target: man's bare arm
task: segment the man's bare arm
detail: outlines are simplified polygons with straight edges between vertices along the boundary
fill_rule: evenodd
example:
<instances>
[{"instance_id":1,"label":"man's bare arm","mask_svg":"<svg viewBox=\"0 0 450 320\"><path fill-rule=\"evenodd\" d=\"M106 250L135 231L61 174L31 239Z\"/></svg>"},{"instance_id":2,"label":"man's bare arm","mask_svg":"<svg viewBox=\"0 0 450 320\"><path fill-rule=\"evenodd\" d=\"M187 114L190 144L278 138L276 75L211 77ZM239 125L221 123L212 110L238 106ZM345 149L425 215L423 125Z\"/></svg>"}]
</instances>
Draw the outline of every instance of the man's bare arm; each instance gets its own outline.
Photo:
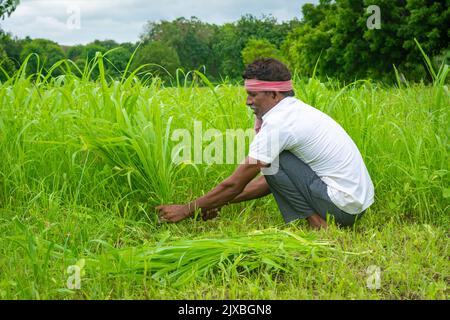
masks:
<instances>
[{"instance_id":1,"label":"man's bare arm","mask_svg":"<svg viewBox=\"0 0 450 320\"><path fill-rule=\"evenodd\" d=\"M263 197L271 193L270 189L264 176L259 176L251 181L240 194L230 201L229 200L228 204L241 202L255 199ZM218 214L221 208L205 209L202 208L201 215L202 219L205 220L214 219Z\"/></svg>"},{"instance_id":2,"label":"man's bare arm","mask_svg":"<svg viewBox=\"0 0 450 320\"><path fill-rule=\"evenodd\" d=\"M176 222L181 220L193 214L197 208L201 208L205 210L221 207L240 195L249 182L259 173L261 168L267 165L248 157L247 157L244 162L240 165L230 177L226 179L205 195L197 199L186 205L163 205L156 208L160 213L161 219L165 221Z\"/></svg>"},{"instance_id":3,"label":"man's bare arm","mask_svg":"<svg viewBox=\"0 0 450 320\"><path fill-rule=\"evenodd\" d=\"M271 193L269 186L264 176L262 175L249 182L241 193L228 203L237 203L241 202L255 199L263 197Z\"/></svg>"}]
</instances>

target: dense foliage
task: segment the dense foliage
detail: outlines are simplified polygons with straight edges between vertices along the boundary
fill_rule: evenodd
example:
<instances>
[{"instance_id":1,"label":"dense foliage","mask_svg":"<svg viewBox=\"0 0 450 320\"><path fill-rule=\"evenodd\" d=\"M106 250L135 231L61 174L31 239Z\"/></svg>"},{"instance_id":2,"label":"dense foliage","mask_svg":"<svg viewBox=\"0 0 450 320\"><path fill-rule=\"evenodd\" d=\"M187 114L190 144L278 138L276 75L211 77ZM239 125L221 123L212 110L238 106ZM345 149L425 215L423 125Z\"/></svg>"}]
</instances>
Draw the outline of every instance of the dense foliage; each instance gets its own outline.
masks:
<instances>
[{"instance_id":1,"label":"dense foliage","mask_svg":"<svg viewBox=\"0 0 450 320\"><path fill-rule=\"evenodd\" d=\"M0 85L0 229L0 299L303 299L448 299L448 241L450 197L448 88L444 85L449 69L438 71L433 85L415 84L388 87L366 80L344 86L334 81L322 82L317 79L294 79L297 97L330 115L348 132L361 152L375 186L376 201L353 229L339 229L331 223L328 230L317 232L308 231L305 220L285 226L273 196L224 207L217 219L206 221L186 219L177 224L159 224L154 206L164 203L185 203L205 193L231 174L240 159L234 164L213 163L173 162L171 156L179 141L174 134L180 128L195 143L188 146L206 156L229 129L251 129L254 119L250 109L245 106L245 89L226 82L213 86L205 76L195 73L204 81L165 88L157 77L145 81L130 74L119 81L106 81L107 59L99 53L91 64L100 76L92 82L89 68L79 75L68 70L63 76L49 77L39 74L27 78L22 71ZM378 290L368 287L370 266L379 267L382 281ZM81 288L70 287L74 265L80 269ZM195 123L199 123L204 133L198 144ZM207 132L215 132L213 139L207 139ZM330 246L317 246L317 240Z\"/></svg>"}]
</instances>

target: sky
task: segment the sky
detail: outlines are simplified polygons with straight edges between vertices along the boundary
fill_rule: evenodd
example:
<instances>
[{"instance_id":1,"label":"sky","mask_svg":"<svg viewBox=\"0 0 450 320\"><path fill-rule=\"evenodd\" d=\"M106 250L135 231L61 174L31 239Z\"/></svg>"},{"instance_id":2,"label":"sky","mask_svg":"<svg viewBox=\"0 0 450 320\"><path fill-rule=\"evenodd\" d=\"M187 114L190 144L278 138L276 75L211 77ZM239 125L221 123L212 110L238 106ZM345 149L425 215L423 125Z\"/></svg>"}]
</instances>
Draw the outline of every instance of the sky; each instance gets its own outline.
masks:
<instances>
[{"instance_id":1,"label":"sky","mask_svg":"<svg viewBox=\"0 0 450 320\"><path fill-rule=\"evenodd\" d=\"M118 42L136 42L143 31L147 21L171 20L181 17L189 18L195 16L204 22L219 24L236 21L244 14L251 14L259 18L264 14L271 15L280 22L296 18L301 19L301 6L305 3L318 3L318 0L186 0L78 0L21 0L19 5L11 15L0 21L0 28L20 38L27 36L34 38L46 38L57 42L62 45L86 44L96 39L102 40L112 39Z\"/></svg>"}]
</instances>

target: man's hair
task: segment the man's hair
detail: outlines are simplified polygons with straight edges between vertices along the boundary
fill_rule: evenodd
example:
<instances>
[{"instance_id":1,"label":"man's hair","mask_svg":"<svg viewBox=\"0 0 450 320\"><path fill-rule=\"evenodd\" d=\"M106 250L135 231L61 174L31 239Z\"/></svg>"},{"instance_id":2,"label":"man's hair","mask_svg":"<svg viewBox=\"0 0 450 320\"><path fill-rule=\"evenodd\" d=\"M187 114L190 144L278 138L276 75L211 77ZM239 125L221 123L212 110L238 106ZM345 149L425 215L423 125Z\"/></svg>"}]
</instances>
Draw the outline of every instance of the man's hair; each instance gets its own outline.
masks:
<instances>
[{"instance_id":1,"label":"man's hair","mask_svg":"<svg viewBox=\"0 0 450 320\"><path fill-rule=\"evenodd\" d=\"M292 77L290 72L286 65L279 61L273 58L260 58L247 65L242 75L244 79L255 79L265 81L286 81L291 80ZM294 96L294 91L290 90L292 91L280 92L285 96Z\"/></svg>"}]
</instances>

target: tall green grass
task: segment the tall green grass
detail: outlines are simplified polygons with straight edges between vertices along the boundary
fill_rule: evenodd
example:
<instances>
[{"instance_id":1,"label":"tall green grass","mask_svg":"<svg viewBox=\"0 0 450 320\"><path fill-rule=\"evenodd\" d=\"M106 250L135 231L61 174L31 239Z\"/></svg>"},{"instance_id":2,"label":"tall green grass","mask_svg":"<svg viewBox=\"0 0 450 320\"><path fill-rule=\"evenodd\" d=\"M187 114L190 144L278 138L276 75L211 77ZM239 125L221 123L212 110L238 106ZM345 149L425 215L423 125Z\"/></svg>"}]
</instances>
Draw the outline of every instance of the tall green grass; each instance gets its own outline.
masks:
<instances>
[{"instance_id":1,"label":"tall green grass","mask_svg":"<svg viewBox=\"0 0 450 320\"><path fill-rule=\"evenodd\" d=\"M218 254L221 249L212 242L189 242L197 233L221 233L231 239L258 229L282 224L272 197L224 208L219 220L208 222L188 220L176 225L158 225L154 208L156 204L185 202L203 194L233 171L235 165L175 165L169 158L175 142L170 139L174 129L192 129L195 121L201 121L204 131L213 127L223 134L228 129L245 129L253 127L253 118L245 104L245 89L226 83L212 84L202 73L195 72L197 81L177 78L180 86L169 86L157 78L147 77L143 80L127 70L120 80L108 79L102 69L107 56L98 55L78 71L70 61L60 61L44 75L42 69L32 75L26 74L27 59L19 70L0 85L0 231L4 235L0 240L1 269L0 297L27 298L77 297L82 298L108 298L111 286L117 286L117 294L134 297L195 297L211 283L224 289L218 297L243 297L240 287L247 288L253 297L284 297L296 287L308 288L309 276L325 291L314 296L358 297L411 298L410 286L423 286L412 291L420 297L444 297L442 259L448 249L445 240L449 224L450 192L450 168L448 66L441 66L432 85L410 83L406 86L391 87L365 80L343 86L334 82L323 83L316 79L295 78L295 91L300 99L326 112L342 125L359 147L375 186L376 200L355 233L333 229L323 237L337 238L345 250L352 251L353 245L362 251L373 250L373 255L363 257L364 266L336 252L344 261L352 261L336 269L324 262L302 275L284 276L284 285L275 281L263 266L261 278L250 273L233 278L231 290L224 279L202 278L199 286L185 296L170 289L145 289L147 296L138 295L147 280L134 276L137 271L150 270L144 261L156 251L142 247L142 243L156 246L163 238L179 237L179 242L167 242L166 253L179 245L188 243L199 250L206 246ZM67 266L86 256L115 263L110 254L116 250L137 259L129 275L121 273L103 273L96 277L89 265L84 290L77 292L64 289ZM374 295L354 283L364 284L364 275L358 275L353 283L347 272L356 268L363 273L366 262L389 266L391 289ZM415 269L405 288L403 275L389 262L399 259L410 266L419 265L435 274L436 279ZM320 272L321 268L343 279L336 290ZM183 269L172 268L180 257L178 252L168 264L166 276ZM50 70L62 69L64 74L53 78ZM275 256L266 251L268 258L281 265ZM91 81L93 70L98 70L99 78ZM106 243L115 250L110 251L98 243ZM256 259L259 255L254 251L248 256ZM185 274L190 284L196 282ZM430 258L435 266L426 265ZM431 257L423 256L428 249ZM258 286L266 288L260 292Z\"/></svg>"},{"instance_id":2,"label":"tall green grass","mask_svg":"<svg viewBox=\"0 0 450 320\"><path fill-rule=\"evenodd\" d=\"M196 71L204 86L197 82L188 87L165 88L157 77L146 85L142 85L134 72L117 81L105 79L102 54L86 64L80 76L71 72L70 61L61 61L53 66L44 78L41 72L27 76L25 72L28 60L35 56L29 55L23 66L2 85L0 90L1 114L2 182L1 203L26 202L38 191L58 193L77 202L82 198L97 201L89 189L99 190L105 181L113 188L103 190L118 197L136 196L152 205L186 199L186 191L192 196L211 187L216 176L222 178L232 171L232 166L201 166L196 169L173 165L170 156L174 143L170 138L174 128L192 129L194 121L201 121L206 129L215 128L222 132L228 129L252 127L252 119L243 103L245 91L226 84L214 86L205 76ZM405 216L423 221L435 221L444 217L449 205L449 143L448 110L449 94L447 86L448 66L442 66L439 72L435 72L429 63L435 81L432 86L412 85L406 88L386 88L379 84L368 81L359 81L340 88L337 84L327 85L314 78L306 82L297 77L296 89L299 98L331 115L346 129L360 148L376 185L377 205L389 214L401 217ZM95 66L100 70L98 82L88 81ZM49 77L55 68L63 68L67 73L56 78Z\"/></svg>"},{"instance_id":3,"label":"tall green grass","mask_svg":"<svg viewBox=\"0 0 450 320\"><path fill-rule=\"evenodd\" d=\"M25 202L36 189L43 188L57 193L64 189L64 196L96 200L90 189L98 190L100 181L107 180L112 189L106 192L120 196L137 196L153 205L160 203L186 199L188 193L193 196L211 187L217 176L223 178L232 171L232 166L200 166L194 169L176 165L171 162L170 155L175 142L171 141L171 133L178 128L192 129L194 121L202 121L204 129L215 128L224 133L226 129L251 128L253 119L244 105L244 91L227 84L214 86L200 72L196 73L201 81L187 87L164 87L158 78L143 86L134 73L117 81L106 79L103 69L103 56L99 54L86 67L80 76L68 71L65 75L54 78L38 74L27 76L25 72L28 58L18 72L2 85L0 90L1 112L2 180L1 202L5 203L20 199ZM341 88L335 84L329 85L313 78L306 82L298 78L296 89L299 98L331 115L346 129L360 148L376 185L377 205L391 215L414 218L424 221L432 221L444 217L448 207L449 177L448 156L449 116L448 109L449 95L446 83L448 68L444 66L436 74L433 86L411 85L406 88L386 88L379 84L368 81L358 81ZM97 83L88 80L94 66L100 70ZM62 61L51 67L69 70L70 62ZM60 177L72 177L63 182ZM120 191L114 187L120 183Z\"/></svg>"}]
</instances>

